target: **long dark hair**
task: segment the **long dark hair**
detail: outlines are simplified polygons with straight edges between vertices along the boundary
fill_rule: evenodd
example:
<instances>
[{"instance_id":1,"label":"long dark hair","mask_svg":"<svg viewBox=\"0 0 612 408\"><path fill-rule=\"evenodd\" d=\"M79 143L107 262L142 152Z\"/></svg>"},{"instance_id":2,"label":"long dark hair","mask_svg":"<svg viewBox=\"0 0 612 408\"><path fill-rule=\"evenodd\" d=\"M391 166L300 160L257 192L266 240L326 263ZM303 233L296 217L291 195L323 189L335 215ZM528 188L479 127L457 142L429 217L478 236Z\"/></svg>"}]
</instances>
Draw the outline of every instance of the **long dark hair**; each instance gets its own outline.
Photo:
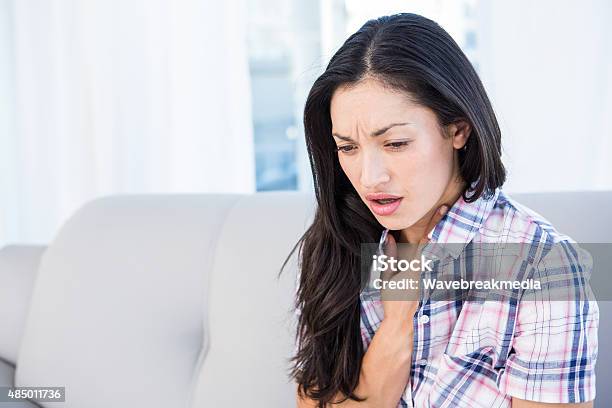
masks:
<instances>
[{"instance_id":1,"label":"long dark hair","mask_svg":"<svg viewBox=\"0 0 612 408\"><path fill-rule=\"evenodd\" d=\"M460 173L467 186L461 195L469 203L483 195L488 196L505 182L506 174L501 159L501 133L493 110L484 88L474 68L451 36L435 22L416 14L402 13L368 21L341 46L310 90L304 109L305 136L313 177L317 206L313 223L296 244L281 269L298 247L300 272L295 304L299 316L296 336L297 350L292 359L291 375L298 385L300 394L317 401L320 408L331 402L338 393L353 400L362 401L354 392L358 382L364 352L360 331L360 309L359 294L361 287L360 254L362 242L377 242L383 228L360 198L341 168L331 133L330 102L334 91L341 85L354 84L369 76L392 88L404 91L416 102L435 111L440 126L445 126L459 120L467 121L472 129L466 149L459 152Z\"/></svg>"}]
</instances>

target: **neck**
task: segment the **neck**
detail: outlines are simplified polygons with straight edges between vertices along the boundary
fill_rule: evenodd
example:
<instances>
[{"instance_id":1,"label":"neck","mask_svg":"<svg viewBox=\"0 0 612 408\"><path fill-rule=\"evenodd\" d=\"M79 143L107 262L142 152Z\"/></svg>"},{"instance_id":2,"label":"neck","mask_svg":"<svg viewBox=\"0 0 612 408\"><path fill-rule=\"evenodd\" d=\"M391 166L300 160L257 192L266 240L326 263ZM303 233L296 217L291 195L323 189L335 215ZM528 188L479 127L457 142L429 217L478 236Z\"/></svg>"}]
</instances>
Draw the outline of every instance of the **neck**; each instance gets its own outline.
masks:
<instances>
[{"instance_id":1,"label":"neck","mask_svg":"<svg viewBox=\"0 0 612 408\"><path fill-rule=\"evenodd\" d=\"M418 243L430 232L433 227L429 228L428 227L436 211L443 205L447 205L449 210L461 195L465 187L465 182L459 177L453 177L452 181L449 184L440 198L436 203L421 219L411 226L400 231L400 242L414 244Z\"/></svg>"}]
</instances>

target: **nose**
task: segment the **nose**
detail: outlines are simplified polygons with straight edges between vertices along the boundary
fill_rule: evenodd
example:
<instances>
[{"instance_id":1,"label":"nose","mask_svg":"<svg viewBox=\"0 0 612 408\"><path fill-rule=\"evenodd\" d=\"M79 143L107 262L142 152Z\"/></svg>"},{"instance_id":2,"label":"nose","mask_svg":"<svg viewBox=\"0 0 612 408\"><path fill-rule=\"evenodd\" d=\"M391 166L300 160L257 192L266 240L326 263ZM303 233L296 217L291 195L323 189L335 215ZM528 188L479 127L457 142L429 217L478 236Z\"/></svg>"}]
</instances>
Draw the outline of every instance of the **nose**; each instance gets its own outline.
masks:
<instances>
[{"instance_id":1,"label":"nose","mask_svg":"<svg viewBox=\"0 0 612 408\"><path fill-rule=\"evenodd\" d=\"M364 153L363 156L360 180L361 185L366 189L373 190L378 186L388 182L390 179L389 173L384 159L375 153Z\"/></svg>"}]
</instances>

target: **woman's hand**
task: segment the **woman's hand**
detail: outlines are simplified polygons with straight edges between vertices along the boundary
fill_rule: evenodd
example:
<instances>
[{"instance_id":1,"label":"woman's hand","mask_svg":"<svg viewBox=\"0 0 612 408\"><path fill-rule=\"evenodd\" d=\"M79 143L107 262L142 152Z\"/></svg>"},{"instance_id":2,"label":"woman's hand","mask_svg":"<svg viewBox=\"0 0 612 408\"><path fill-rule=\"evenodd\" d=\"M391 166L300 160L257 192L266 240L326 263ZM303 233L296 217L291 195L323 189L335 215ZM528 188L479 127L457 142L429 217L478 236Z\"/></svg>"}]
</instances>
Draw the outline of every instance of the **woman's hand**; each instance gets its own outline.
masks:
<instances>
[{"instance_id":1,"label":"woman's hand","mask_svg":"<svg viewBox=\"0 0 612 408\"><path fill-rule=\"evenodd\" d=\"M384 315L384 322L388 324L392 323L401 325L408 324L411 328L412 324L412 319L418 307L419 297L420 271L409 269L405 271L395 270L389 268L381 273L381 277L386 283L381 290L381 297L383 305ZM390 259L391 257L397 260L403 259L408 261L420 259L422 248L429 242L428 234L436 225L447 212L449 207L446 205L442 205L433 214L427 227L425 236L420 240L418 244L400 244L400 251L392 234L387 235L384 247L384 254ZM398 283L402 281L409 286L405 289L393 289L390 283L393 282Z\"/></svg>"}]
</instances>

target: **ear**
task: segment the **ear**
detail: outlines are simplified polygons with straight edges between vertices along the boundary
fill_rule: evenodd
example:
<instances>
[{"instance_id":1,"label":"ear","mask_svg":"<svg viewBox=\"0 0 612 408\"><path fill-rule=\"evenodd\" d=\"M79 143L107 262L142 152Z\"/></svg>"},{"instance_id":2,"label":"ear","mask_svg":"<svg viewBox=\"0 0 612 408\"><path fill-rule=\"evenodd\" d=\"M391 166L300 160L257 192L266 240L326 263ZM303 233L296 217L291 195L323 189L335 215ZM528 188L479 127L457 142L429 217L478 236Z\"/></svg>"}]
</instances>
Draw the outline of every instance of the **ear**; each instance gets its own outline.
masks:
<instances>
[{"instance_id":1,"label":"ear","mask_svg":"<svg viewBox=\"0 0 612 408\"><path fill-rule=\"evenodd\" d=\"M469 139L471 132L471 125L465 120L458 120L448 125L448 129L449 135L452 139L453 147L458 150L464 147Z\"/></svg>"}]
</instances>

